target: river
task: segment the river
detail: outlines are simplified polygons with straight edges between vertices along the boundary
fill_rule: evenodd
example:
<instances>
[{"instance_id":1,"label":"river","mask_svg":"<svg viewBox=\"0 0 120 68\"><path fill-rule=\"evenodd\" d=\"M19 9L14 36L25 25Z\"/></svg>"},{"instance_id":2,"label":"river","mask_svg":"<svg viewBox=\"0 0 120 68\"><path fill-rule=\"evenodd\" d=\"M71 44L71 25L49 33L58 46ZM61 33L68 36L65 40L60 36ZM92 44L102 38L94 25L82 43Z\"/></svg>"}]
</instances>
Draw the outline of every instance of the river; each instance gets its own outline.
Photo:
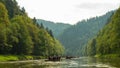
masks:
<instances>
[{"instance_id":1,"label":"river","mask_svg":"<svg viewBox=\"0 0 120 68\"><path fill-rule=\"evenodd\" d=\"M80 57L82 58L69 59L71 60L67 59L62 59L61 61L57 62L45 61L44 59L40 60L33 60L19 61L12 61L4 62L0 62L0 68L120 68L120 59L104 59L96 58Z\"/></svg>"}]
</instances>

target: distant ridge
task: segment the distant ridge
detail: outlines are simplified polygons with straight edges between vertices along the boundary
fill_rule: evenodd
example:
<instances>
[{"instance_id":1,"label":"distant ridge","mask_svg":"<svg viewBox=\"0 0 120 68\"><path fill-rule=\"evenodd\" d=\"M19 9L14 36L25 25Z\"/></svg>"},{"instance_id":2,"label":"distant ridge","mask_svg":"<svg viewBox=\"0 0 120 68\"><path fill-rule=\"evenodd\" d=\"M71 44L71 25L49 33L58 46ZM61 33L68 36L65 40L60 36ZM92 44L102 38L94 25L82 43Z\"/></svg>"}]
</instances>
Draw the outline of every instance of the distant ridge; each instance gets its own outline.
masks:
<instances>
[{"instance_id":1,"label":"distant ridge","mask_svg":"<svg viewBox=\"0 0 120 68\"><path fill-rule=\"evenodd\" d=\"M53 21L48 21L40 19L37 19L37 21L40 25L41 23L45 26L44 27L52 30L55 37L58 38L60 34L62 34L64 30L71 26L70 24L65 24L60 22L56 23L52 22Z\"/></svg>"},{"instance_id":2,"label":"distant ridge","mask_svg":"<svg viewBox=\"0 0 120 68\"><path fill-rule=\"evenodd\" d=\"M60 23L56 23L49 21L47 21L39 19L36 21L40 24L41 23L46 27L47 27L53 31L53 33L58 40L64 45L66 52L67 55L84 55L85 53L85 47L89 40L93 38L93 37L97 35L97 34L109 21L111 17L114 12L115 11L111 11L107 13L106 14L101 16L95 17L85 20L79 21L77 24L73 25Z\"/></svg>"}]
</instances>

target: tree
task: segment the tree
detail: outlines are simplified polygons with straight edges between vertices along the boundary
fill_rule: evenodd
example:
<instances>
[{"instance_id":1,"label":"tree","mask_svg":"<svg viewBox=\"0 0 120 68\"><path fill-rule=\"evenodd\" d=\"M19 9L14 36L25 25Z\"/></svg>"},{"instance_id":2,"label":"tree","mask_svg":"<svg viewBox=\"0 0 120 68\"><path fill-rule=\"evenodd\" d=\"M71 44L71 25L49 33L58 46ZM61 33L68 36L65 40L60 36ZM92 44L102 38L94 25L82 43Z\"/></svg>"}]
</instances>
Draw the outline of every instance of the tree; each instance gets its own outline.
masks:
<instances>
[{"instance_id":1,"label":"tree","mask_svg":"<svg viewBox=\"0 0 120 68\"><path fill-rule=\"evenodd\" d=\"M21 12L17 3L16 0L3 0L3 2L6 7L8 11L8 13L10 20L12 18L16 15L22 14L21 13Z\"/></svg>"},{"instance_id":2,"label":"tree","mask_svg":"<svg viewBox=\"0 0 120 68\"><path fill-rule=\"evenodd\" d=\"M0 53L3 54L8 54L9 50L10 52L11 47L12 46L8 44L7 41L8 41L7 38L9 31L8 32L8 27L9 21L6 8L5 8L4 4L0 3Z\"/></svg>"},{"instance_id":3,"label":"tree","mask_svg":"<svg viewBox=\"0 0 120 68\"><path fill-rule=\"evenodd\" d=\"M21 11L24 15L26 13L25 9L26 8L22 7Z\"/></svg>"},{"instance_id":4,"label":"tree","mask_svg":"<svg viewBox=\"0 0 120 68\"><path fill-rule=\"evenodd\" d=\"M50 33L49 35L47 31L42 25L42 29L40 26L33 24L33 20L27 16L24 7L21 11L17 4L16 0L0 0L0 54L7 54L24 55L35 55L48 56L56 54L60 54L59 52L55 53L54 50L55 50L57 45L53 39L50 35ZM7 15L7 11L8 9L8 13ZM6 5L6 9L5 7ZM35 20L34 21L35 23Z\"/></svg>"},{"instance_id":5,"label":"tree","mask_svg":"<svg viewBox=\"0 0 120 68\"><path fill-rule=\"evenodd\" d=\"M120 18L120 7L114 14L109 22L109 24L108 22L102 30L101 30L96 38L96 53L100 55L114 54L119 55L120 55L120 26L119 28L120 24L120 20L119 22Z\"/></svg>"},{"instance_id":6,"label":"tree","mask_svg":"<svg viewBox=\"0 0 120 68\"><path fill-rule=\"evenodd\" d=\"M6 25L8 25L9 21L7 11L4 5L5 4L0 3L0 23L2 23Z\"/></svg>"},{"instance_id":7,"label":"tree","mask_svg":"<svg viewBox=\"0 0 120 68\"><path fill-rule=\"evenodd\" d=\"M48 32L52 38L54 38L52 30L48 30L50 31Z\"/></svg>"},{"instance_id":8,"label":"tree","mask_svg":"<svg viewBox=\"0 0 120 68\"><path fill-rule=\"evenodd\" d=\"M37 22L36 17L34 17L33 20L33 21L36 25Z\"/></svg>"},{"instance_id":9,"label":"tree","mask_svg":"<svg viewBox=\"0 0 120 68\"><path fill-rule=\"evenodd\" d=\"M12 19L12 23L18 23L19 25L18 33L17 37L19 40L19 41L16 47L14 48L18 48L17 49L16 53L19 54L31 54L32 52L33 43L30 36L28 31L27 28L26 24L24 23L27 23L25 18L22 16L16 16L16 17Z\"/></svg>"},{"instance_id":10,"label":"tree","mask_svg":"<svg viewBox=\"0 0 120 68\"><path fill-rule=\"evenodd\" d=\"M87 54L88 56L92 56L96 55L96 41L97 40L93 39L88 43L87 48Z\"/></svg>"}]
</instances>

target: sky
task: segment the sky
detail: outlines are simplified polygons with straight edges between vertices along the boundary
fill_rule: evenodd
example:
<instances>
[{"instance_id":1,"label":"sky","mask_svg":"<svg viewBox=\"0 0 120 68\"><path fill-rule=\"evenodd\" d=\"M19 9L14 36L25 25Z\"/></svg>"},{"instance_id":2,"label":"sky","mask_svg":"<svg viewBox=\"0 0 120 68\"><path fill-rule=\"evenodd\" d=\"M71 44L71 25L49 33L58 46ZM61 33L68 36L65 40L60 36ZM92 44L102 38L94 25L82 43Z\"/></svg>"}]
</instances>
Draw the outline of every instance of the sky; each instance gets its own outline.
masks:
<instances>
[{"instance_id":1,"label":"sky","mask_svg":"<svg viewBox=\"0 0 120 68\"><path fill-rule=\"evenodd\" d=\"M61 22L65 23L74 24L81 20L86 19L97 16L100 16L104 14L109 11L114 10L118 8L119 8L120 4L120 0L17 0L18 3L20 7L24 7L26 10L26 11L31 18L36 17L38 19L42 19L55 22Z\"/></svg>"}]
</instances>

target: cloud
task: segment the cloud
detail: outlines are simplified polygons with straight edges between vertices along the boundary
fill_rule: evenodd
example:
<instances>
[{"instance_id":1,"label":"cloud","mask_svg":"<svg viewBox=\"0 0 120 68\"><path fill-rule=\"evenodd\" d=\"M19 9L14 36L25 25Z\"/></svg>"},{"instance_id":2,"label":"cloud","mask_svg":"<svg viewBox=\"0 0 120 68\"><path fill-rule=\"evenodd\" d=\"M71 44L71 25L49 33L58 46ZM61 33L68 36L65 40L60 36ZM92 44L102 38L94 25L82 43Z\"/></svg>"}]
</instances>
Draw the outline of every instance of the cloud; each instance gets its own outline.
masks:
<instances>
[{"instance_id":1,"label":"cloud","mask_svg":"<svg viewBox=\"0 0 120 68\"><path fill-rule=\"evenodd\" d=\"M120 5L120 0L17 0L19 5L22 7L26 7L25 8L28 13L28 14L31 18L35 17L38 18L52 21L57 22L67 22L73 24L83 19L87 19L88 18L102 15L111 10L117 9Z\"/></svg>"},{"instance_id":2,"label":"cloud","mask_svg":"<svg viewBox=\"0 0 120 68\"><path fill-rule=\"evenodd\" d=\"M90 10L91 8L91 10L96 9L111 8L114 8L115 6L115 4L111 3L82 3L78 5L76 5L77 8Z\"/></svg>"}]
</instances>

